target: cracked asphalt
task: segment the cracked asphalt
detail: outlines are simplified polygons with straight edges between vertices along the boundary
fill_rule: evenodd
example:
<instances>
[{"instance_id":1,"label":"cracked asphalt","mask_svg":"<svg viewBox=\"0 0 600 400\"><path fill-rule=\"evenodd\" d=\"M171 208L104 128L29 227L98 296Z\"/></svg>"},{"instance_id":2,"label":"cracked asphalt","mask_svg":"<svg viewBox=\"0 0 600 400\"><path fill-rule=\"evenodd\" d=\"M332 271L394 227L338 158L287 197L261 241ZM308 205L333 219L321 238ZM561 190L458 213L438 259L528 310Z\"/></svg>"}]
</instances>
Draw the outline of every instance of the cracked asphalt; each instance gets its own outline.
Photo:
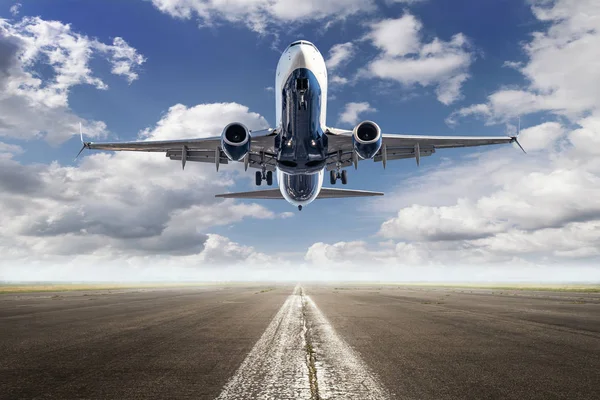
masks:
<instances>
[{"instance_id":1,"label":"cracked asphalt","mask_svg":"<svg viewBox=\"0 0 600 400\"><path fill-rule=\"evenodd\" d=\"M297 308L304 303L293 299L294 285L279 285L273 290L261 292L272 284L17 294L0 294L0 399L183 399L260 398L242 392L230 397L223 391L243 369L256 385L268 378L272 383L269 395L276 395L277 388L290 388L284 379L308 380L307 361L291 360L295 357L306 357L304 324L309 328L320 398L365 399L364 394L354 394L370 384L370 398L434 399L597 399L600 385L600 294L595 294L365 285L302 285L307 309ZM288 360L298 363L294 373L280 378L276 371L286 370ZM310 383L294 382L300 394ZM254 353L261 365L246 361ZM277 352L273 352L273 343L281 343Z\"/></svg>"}]
</instances>

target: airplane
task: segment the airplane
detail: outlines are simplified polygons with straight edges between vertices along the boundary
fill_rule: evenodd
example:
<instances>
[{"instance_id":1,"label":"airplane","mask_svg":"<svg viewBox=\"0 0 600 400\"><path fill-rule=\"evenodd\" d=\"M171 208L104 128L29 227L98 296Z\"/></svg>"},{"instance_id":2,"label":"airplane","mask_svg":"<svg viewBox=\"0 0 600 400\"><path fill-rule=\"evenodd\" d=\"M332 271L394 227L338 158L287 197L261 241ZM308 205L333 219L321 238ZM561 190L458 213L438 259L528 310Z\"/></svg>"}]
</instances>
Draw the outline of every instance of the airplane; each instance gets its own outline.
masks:
<instances>
[{"instance_id":1,"label":"airplane","mask_svg":"<svg viewBox=\"0 0 600 400\"><path fill-rule=\"evenodd\" d=\"M164 152L169 159L180 161L183 169L188 161L214 163L218 172L220 165L232 162L242 162L246 171L249 167L258 169L255 174L255 182L258 187L265 181L268 186L272 186L275 172L279 189L272 189L215 195L221 198L257 199L285 199L299 210L316 199L380 196L381 192L323 187L324 174L328 171L330 184L334 186L339 179L344 186L349 181L346 168L353 165L356 170L360 161L371 160L382 163L384 169L388 161L410 158L414 158L419 166L421 157L430 156L439 149L511 143L515 142L524 151L515 136L490 137L482 136L424 136L382 133L379 125L369 120L362 121L351 130L333 128L326 125L327 91L327 71L324 59L315 45L305 40L298 40L290 44L282 54L277 65L275 85L276 105L276 121L275 128L258 131L252 131L239 122L233 122L225 126L220 136L214 137L177 140L114 142L84 142L80 127L80 133L83 146L78 155L85 149L120 151Z\"/></svg>"}]
</instances>

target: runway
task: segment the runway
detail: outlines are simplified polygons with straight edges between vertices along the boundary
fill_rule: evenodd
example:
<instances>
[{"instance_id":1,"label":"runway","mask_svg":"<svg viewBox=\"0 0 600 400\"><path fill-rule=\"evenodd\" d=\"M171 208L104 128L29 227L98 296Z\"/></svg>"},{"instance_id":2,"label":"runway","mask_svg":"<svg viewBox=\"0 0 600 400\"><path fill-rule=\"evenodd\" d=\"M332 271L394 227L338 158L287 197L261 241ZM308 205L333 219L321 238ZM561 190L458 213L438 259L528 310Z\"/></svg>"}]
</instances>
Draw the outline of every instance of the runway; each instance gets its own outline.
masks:
<instances>
[{"instance_id":1,"label":"runway","mask_svg":"<svg viewBox=\"0 0 600 400\"><path fill-rule=\"evenodd\" d=\"M0 399L15 399L403 399L596 399L600 382L600 293L567 293L377 285L303 285L239 284L197 287L86 291L0 295Z\"/></svg>"}]
</instances>

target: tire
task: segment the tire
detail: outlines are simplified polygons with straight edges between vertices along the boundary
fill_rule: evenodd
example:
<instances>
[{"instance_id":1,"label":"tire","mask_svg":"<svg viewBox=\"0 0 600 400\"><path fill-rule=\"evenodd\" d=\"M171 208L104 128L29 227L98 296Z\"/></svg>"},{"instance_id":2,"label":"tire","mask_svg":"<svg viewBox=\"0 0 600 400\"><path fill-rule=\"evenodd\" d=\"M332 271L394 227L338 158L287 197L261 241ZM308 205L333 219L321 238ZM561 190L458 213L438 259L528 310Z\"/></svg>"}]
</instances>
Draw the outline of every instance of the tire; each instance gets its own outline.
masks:
<instances>
[{"instance_id":1,"label":"tire","mask_svg":"<svg viewBox=\"0 0 600 400\"><path fill-rule=\"evenodd\" d=\"M270 186L272 185L273 181L273 175L272 171L267 171L266 176L267 185Z\"/></svg>"},{"instance_id":2,"label":"tire","mask_svg":"<svg viewBox=\"0 0 600 400\"><path fill-rule=\"evenodd\" d=\"M260 186L262 182L262 173L259 171L257 171L255 175L255 182L257 186Z\"/></svg>"},{"instance_id":3,"label":"tire","mask_svg":"<svg viewBox=\"0 0 600 400\"><path fill-rule=\"evenodd\" d=\"M337 180L336 171L332 171L334 170L330 171L330 183L333 185L335 185Z\"/></svg>"},{"instance_id":4,"label":"tire","mask_svg":"<svg viewBox=\"0 0 600 400\"><path fill-rule=\"evenodd\" d=\"M343 185L346 185L348 181L347 176L347 171L345 170L344 169L341 173L341 180Z\"/></svg>"}]
</instances>

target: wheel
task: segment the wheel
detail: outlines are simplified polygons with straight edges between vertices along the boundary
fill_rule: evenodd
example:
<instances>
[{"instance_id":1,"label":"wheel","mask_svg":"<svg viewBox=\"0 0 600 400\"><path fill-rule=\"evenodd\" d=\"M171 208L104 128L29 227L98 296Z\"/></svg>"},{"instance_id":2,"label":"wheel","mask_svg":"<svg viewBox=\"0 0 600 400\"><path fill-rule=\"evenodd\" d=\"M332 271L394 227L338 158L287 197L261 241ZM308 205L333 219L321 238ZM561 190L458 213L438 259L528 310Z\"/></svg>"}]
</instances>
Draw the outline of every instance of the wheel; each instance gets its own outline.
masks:
<instances>
[{"instance_id":1,"label":"wheel","mask_svg":"<svg viewBox=\"0 0 600 400\"><path fill-rule=\"evenodd\" d=\"M267 171L266 176L267 185L270 186L272 185L273 181L273 175L272 171Z\"/></svg>"},{"instance_id":2,"label":"wheel","mask_svg":"<svg viewBox=\"0 0 600 400\"><path fill-rule=\"evenodd\" d=\"M348 181L347 176L347 171L345 170L344 169L341 173L341 180L343 185L346 185Z\"/></svg>"},{"instance_id":3,"label":"wheel","mask_svg":"<svg viewBox=\"0 0 600 400\"><path fill-rule=\"evenodd\" d=\"M331 172L330 170L330 183L333 185L335 185L337 178L336 173L337 172L332 170Z\"/></svg>"},{"instance_id":4,"label":"wheel","mask_svg":"<svg viewBox=\"0 0 600 400\"><path fill-rule=\"evenodd\" d=\"M255 175L255 182L257 186L260 186L262 182L262 173L259 171L257 171Z\"/></svg>"}]
</instances>

